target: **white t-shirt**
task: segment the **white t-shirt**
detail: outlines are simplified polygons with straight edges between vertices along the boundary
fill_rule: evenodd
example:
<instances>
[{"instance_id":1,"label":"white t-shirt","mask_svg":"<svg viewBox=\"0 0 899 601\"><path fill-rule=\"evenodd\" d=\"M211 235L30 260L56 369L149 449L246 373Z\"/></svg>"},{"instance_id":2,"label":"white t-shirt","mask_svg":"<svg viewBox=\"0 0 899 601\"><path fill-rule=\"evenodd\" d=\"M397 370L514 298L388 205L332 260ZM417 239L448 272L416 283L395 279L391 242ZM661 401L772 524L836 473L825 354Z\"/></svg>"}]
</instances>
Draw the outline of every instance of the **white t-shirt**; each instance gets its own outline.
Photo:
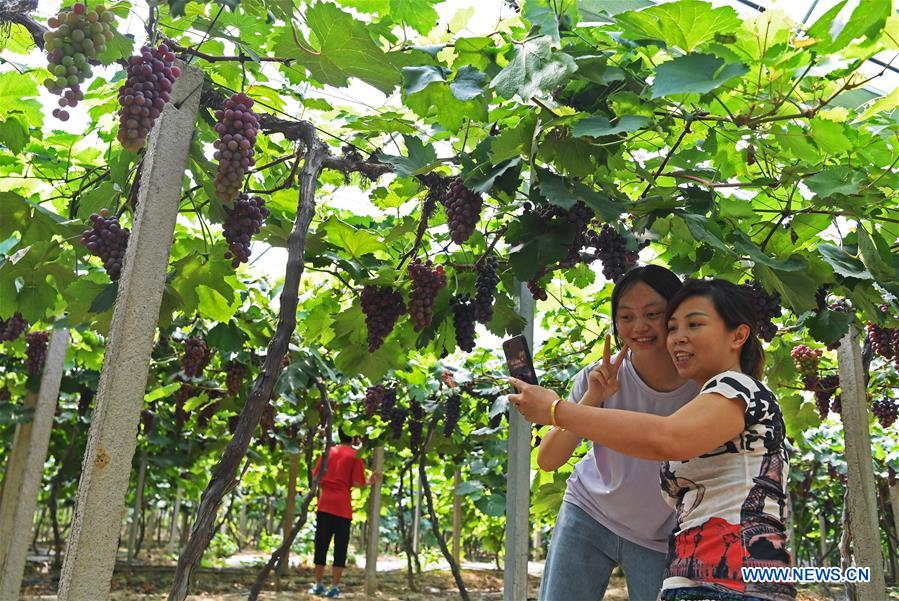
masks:
<instances>
[{"instance_id":1,"label":"white t-shirt","mask_svg":"<svg viewBox=\"0 0 899 601\"><path fill-rule=\"evenodd\" d=\"M675 525L673 509L662 499L658 476L661 462L635 458L594 443L593 448L576 466L568 480L564 500L575 504L612 532L636 544L661 552L667 552L669 537ZM640 378L628 355L618 372L619 391L603 403L603 407L667 416L675 412L698 394L696 383L688 382L674 391L660 392L651 388ZM577 374L569 398L570 402L578 402L586 391L591 365Z\"/></svg>"},{"instance_id":2,"label":"white t-shirt","mask_svg":"<svg viewBox=\"0 0 899 601\"><path fill-rule=\"evenodd\" d=\"M716 393L729 399L741 399L745 404L745 428L737 437L718 448L691 460L663 462L661 472L662 493L676 513L676 528L671 538L662 589L702 586L725 592L735 592L772 601L795 600L796 588L788 584L743 582L741 567L790 567L792 563L788 548L785 524L789 509L786 499L789 465L785 444L785 426L779 406L772 391L760 381L740 372L728 371L711 378L702 388L702 393Z\"/></svg>"}]
</instances>

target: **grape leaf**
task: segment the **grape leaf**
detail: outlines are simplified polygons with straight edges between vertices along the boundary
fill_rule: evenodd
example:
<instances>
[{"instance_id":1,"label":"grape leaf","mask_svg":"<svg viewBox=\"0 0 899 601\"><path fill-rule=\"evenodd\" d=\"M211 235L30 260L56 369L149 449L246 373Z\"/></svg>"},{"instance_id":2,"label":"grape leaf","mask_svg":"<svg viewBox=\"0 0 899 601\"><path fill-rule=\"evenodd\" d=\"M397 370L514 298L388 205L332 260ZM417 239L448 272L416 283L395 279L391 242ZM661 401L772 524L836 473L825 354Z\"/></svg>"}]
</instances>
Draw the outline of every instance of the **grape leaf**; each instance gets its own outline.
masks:
<instances>
[{"instance_id":1,"label":"grape leaf","mask_svg":"<svg viewBox=\"0 0 899 601\"><path fill-rule=\"evenodd\" d=\"M669 46L675 46L689 53L706 42L713 40L717 34L734 33L740 26L740 20L735 10L728 6L715 8L712 4L696 0L682 0L675 2L657 5L638 11L632 11L616 15L615 21L623 27L623 36L633 40L653 39L660 40Z\"/></svg>"},{"instance_id":2,"label":"grape leaf","mask_svg":"<svg viewBox=\"0 0 899 601\"><path fill-rule=\"evenodd\" d=\"M500 96L510 99L517 95L523 102L549 89L558 85L578 69L573 58L568 54L553 50L551 38L547 35L527 41L516 48L513 59L491 82L491 87L495 88Z\"/></svg>"},{"instance_id":3,"label":"grape leaf","mask_svg":"<svg viewBox=\"0 0 899 601\"><path fill-rule=\"evenodd\" d=\"M694 53L686 56L679 57L658 66L652 86L652 97L657 98L684 93L697 93L704 94L722 85L731 79L742 75L748 72L748 67L737 63L725 64L724 60L709 54Z\"/></svg>"}]
</instances>

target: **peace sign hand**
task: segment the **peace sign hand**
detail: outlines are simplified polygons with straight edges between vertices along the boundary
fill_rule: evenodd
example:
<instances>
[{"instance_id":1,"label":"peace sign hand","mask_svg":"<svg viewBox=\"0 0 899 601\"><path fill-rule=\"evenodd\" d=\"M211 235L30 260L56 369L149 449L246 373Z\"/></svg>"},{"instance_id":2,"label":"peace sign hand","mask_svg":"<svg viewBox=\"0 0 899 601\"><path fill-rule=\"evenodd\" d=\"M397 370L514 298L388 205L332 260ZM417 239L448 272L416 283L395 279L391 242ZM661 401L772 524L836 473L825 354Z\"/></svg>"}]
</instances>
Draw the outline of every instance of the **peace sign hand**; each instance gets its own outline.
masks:
<instances>
[{"instance_id":1,"label":"peace sign hand","mask_svg":"<svg viewBox=\"0 0 899 601\"><path fill-rule=\"evenodd\" d=\"M628 348L627 344L611 359L611 337L607 334L605 339L603 359L588 375L588 388L580 402L586 405L599 406L619 390L618 373Z\"/></svg>"}]
</instances>

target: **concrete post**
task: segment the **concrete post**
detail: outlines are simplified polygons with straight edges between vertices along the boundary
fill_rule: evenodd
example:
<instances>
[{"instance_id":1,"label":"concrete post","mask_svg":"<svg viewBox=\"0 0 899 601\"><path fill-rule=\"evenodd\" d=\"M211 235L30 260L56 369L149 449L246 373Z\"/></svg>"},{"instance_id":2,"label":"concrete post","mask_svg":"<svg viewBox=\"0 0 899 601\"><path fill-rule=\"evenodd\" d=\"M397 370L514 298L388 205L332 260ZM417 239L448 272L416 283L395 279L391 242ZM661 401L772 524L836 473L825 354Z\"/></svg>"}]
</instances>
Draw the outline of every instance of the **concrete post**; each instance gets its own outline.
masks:
<instances>
[{"instance_id":1,"label":"concrete post","mask_svg":"<svg viewBox=\"0 0 899 601\"><path fill-rule=\"evenodd\" d=\"M509 423L506 512L504 580L504 601L515 601L527 598L527 567L529 534L530 451L531 443L531 426L513 406L508 413ZM518 313L527 321L523 332L533 353L535 351L533 335L534 331L535 302L525 283L518 283Z\"/></svg>"},{"instance_id":2,"label":"concrete post","mask_svg":"<svg viewBox=\"0 0 899 601\"><path fill-rule=\"evenodd\" d=\"M127 556L127 562L131 564L134 558L138 535L140 517L142 512L143 502L143 492L146 475L147 462L146 451L141 455L136 486L132 517L129 530L129 540Z\"/></svg>"},{"instance_id":3,"label":"concrete post","mask_svg":"<svg viewBox=\"0 0 899 601\"><path fill-rule=\"evenodd\" d=\"M187 159L195 124L203 78L202 71L179 62L181 73L174 86L171 103L167 104L150 134L144 158L135 224L127 250L112 319L77 497L75 515L68 543L59 586L59 601L95 601L107 598L116 557L117 536L125 508L124 501L130 474L154 334L156 329Z\"/></svg>"},{"instance_id":4,"label":"concrete post","mask_svg":"<svg viewBox=\"0 0 899 601\"><path fill-rule=\"evenodd\" d=\"M453 484L453 524L452 547L452 555L456 563L460 565L461 551L461 525L462 519L461 502L461 498L458 493L461 481L461 469L457 468L454 473Z\"/></svg>"},{"instance_id":5,"label":"concrete post","mask_svg":"<svg viewBox=\"0 0 899 601\"><path fill-rule=\"evenodd\" d=\"M282 523L282 534L285 539L290 535L293 527L296 493L296 487L299 464L299 453L291 453L289 457L289 470L286 505ZM287 548L279 561L277 568L277 574L281 576L285 575L288 571L290 550L291 549Z\"/></svg>"},{"instance_id":6,"label":"concrete post","mask_svg":"<svg viewBox=\"0 0 899 601\"><path fill-rule=\"evenodd\" d=\"M377 564L379 548L379 528L382 496L382 481L372 484L369 500L368 517L368 539L366 547L365 580L365 593L368 598L374 596L377 590ZM374 449L372 470L383 474L385 458L383 445Z\"/></svg>"},{"instance_id":7,"label":"concrete post","mask_svg":"<svg viewBox=\"0 0 899 601\"><path fill-rule=\"evenodd\" d=\"M14 601L19 598L19 591L24 572L26 554L31 541L34 518L59 392L69 340L69 329L61 329L52 331L42 374L38 395L29 394L25 402L36 409L31 423L17 425L0 496L0 601Z\"/></svg>"},{"instance_id":8,"label":"concrete post","mask_svg":"<svg viewBox=\"0 0 899 601\"><path fill-rule=\"evenodd\" d=\"M857 566L870 568L871 582L857 584L857 601L875 601L887 598L883 558L880 540L878 513L875 494L876 486L873 471L865 382L857 329L851 325L849 331L843 338L838 351L839 374L843 403L842 417L845 443L845 453L848 470L847 499L853 555Z\"/></svg>"}]
</instances>

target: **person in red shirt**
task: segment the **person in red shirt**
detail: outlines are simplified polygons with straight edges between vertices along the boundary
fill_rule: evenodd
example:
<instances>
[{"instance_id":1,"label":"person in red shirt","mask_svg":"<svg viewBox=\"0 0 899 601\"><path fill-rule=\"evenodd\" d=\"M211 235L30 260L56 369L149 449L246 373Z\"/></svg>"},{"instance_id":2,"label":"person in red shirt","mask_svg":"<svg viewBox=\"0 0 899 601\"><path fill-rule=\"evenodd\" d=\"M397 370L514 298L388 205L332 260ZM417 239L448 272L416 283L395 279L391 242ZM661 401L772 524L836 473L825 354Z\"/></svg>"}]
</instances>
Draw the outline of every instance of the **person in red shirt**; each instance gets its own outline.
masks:
<instances>
[{"instance_id":1,"label":"person in red shirt","mask_svg":"<svg viewBox=\"0 0 899 601\"><path fill-rule=\"evenodd\" d=\"M380 480L381 474L375 471L366 479L364 463L356 454L356 450L351 446L352 437L339 429L339 444L330 448L325 472L320 482L314 544L314 569L315 583L309 591L310 594L332 597L338 597L340 593L339 585L346 560L353 511L351 500L351 487L365 487ZM332 587L326 592L322 583L325 567L327 554L332 538L334 539L334 559L332 567ZM313 476L317 475L322 464L319 457L313 471Z\"/></svg>"}]
</instances>

